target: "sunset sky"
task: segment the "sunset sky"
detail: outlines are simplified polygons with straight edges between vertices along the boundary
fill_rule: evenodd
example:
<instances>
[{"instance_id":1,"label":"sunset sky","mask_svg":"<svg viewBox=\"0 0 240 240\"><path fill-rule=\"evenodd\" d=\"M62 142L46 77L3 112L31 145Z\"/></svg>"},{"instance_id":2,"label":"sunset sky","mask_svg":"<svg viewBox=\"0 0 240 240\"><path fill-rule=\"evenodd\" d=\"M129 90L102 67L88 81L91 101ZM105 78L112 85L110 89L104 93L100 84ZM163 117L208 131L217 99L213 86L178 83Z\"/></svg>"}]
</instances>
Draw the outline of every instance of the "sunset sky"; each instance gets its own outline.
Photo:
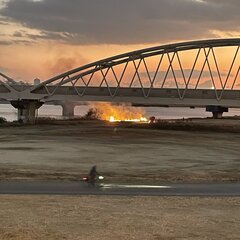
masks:
<instances>
[{"instance_id":1,"label":"sunset sky","mask_svg":"<svg viewBox=\"0 0 240 240\"><path fill-rule=\"evenodd\" d=\"M96 60L136 49L159 45L165 43L200 39L226 37L240 37L240 0L100 0L0 0L0 71L18 80L31 81L36 78L43 80L62 72Z\"/></svg>"}]
</instances>

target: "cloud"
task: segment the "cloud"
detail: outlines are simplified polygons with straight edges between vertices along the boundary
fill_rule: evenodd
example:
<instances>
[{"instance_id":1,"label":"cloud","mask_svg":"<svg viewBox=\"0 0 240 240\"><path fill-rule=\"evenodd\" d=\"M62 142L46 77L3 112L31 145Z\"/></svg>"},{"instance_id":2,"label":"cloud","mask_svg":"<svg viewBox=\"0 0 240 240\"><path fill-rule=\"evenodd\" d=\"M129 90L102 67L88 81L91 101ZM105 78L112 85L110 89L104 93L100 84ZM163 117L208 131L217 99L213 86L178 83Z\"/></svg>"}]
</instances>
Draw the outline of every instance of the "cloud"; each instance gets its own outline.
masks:
<instances>
[{"instance_id":1,"label":"cloud","mask_svg":"<svg viewBox=\"0 0 240 240\"><path fill-rule=\"evenodd\" d=\"M30 46L28 45L33 45L33 42L28 40L0 40L0 46L8 46L16 44L21 44L26 45Z\"/></svg>"},{"instance_id":2,"label":"cloud","mask_svg":"<svg viewBox=\"0 0 240 240\"><path fill-rule=\"evenodd\" d=\"M44 0L40 1L20 0L8 0L5 6L0 10L0 14L10 21L14 21L32 29L39 29L44 34L35 36L35 38L44 39L62 40L74 44L133 44L156 43L177 40L214 37L214 31L240 31L239 23L240 19L240 1L236 0L206 0L202 1L190 0L120 0L93 0L89 1L83 0Z\"/></svg>"},{"instance_id":3,"label":"cloud","mask_svg":"<svg viewBox=\"0 0 240 240\"><path fill-rule=\"evenodd\" d=\"M199 88L205 88L209 89L210 87L210 90L213 86L213 84L212 80L208 80L204 82L199 84Z\"/></svg>"},{"instance_id":4,"label":"cloud","mask_svg":"<svg viewBox=\"0 0 240 240\"><path fill-rule=\"evenodd\" d=\"M63 41L63 42L68 40L68 36L69 37L67 33L63 33L51 32L42 31L38 34L32 34L26 33L25 36L26 37L32 40L36 41L40 39L47 40L47 39L52 40Z\"/></svg>"},{"instance_id":5,"label":"cloud","mask_svg":"<svg viewBox=\"0 0 240 240\"><path fill-rule=\"evenodd\" d=\"M191 79L193 79L197 80L201 73L201 79L203 79L211 77L210 72L208 71L204 71L203 70L202 75L200 70L197 70L195 69L192 75ZM174 69L175 78L184 80L183 79L182 71L177 69ZM188 81L191 73L191 69L183 69L183 71L186 81ZM167 72L165 71L160 71L157 76L158 78L162 78L162 79L166 76ZM149 80L148 74L145 72L140 72L140 74L139 74L141 78ZM219 82L219 79L218 72L212 70L212 75L215 80L217 79ZM170 77L172 78L170 79L174 79L173 72L172 74L172 70L170 70L167 76ZM156 73L156 72L149 72L151 79L153 79ZM225 72L221 72L221 77L226 77L227 75L227 73ZM232 77L233 75L231 74L230 76Z\"/></svg>"},{"instance_id":6,"label":"cloud","mask_svg":"<svg viewBox=\"0 0 240 240\"><path fill-rule=\"evenodd\" d=\"M7 46L12 44L12 41L10 41L0 40L0 45L2 45Z\"/></svg>"},{"instance_id":7,"label":"cloud","mask_svg":"<svg viewBox=\"0 0 240 240\"><path fill-rule=\"evenodd\" d=\"M15 31L13 34L13 38L14 37L20 38L23 37L23 33L19 31Z\"/></svg>"},{"instance_id":8,"label":"cloud","mask_svg":"<svg viewBox=\"0 0 240 240\"><path fill-rule=\"evenodd\" d=\"M0 21L0 25L8 25L8 23L4 21L1 21L1 18Z\"/></svg>"},{"instance_id":9,"label":"cloud","mask_svg":"<svg viewBox=\"0 0 240 240\"><path fill-rule=\"evenodd\" d=\"M0 72L3 73L7 73L9 71L8 68L2 67L0 65Z\"/></svg>"}]
</instances>

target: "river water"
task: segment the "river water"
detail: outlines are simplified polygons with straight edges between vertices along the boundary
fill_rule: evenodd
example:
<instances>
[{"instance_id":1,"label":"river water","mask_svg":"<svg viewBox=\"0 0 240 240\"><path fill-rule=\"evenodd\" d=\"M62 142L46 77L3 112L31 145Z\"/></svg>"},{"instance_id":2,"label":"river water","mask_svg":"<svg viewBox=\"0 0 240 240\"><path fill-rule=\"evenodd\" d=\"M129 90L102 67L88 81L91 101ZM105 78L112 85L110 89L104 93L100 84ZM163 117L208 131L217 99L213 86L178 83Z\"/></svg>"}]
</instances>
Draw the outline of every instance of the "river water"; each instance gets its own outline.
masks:
<instances>
[{"instance_id":1,"label":"river water","mask_svg":"<svg viewBox=\"0 0 240 240\"><path fill-rule=\"evenodd\" d=\"M169 119L192 118L201 118L210 117L213 115L212 114L205 111L205 109L201 108L192 109L188 108L167 108L147 107L149 108L145 108L146 116L147 117L155 116L156 118L163 119ZM62 108L61 106L57 106L43 105L38 111L38 116L41 117L47 117L58 118L60 119L62 115ZM0 117L3 117L9 121L13 121L17 120L17 110L12 107L11 105L5 104L0 104ZM83 105L84 106L79 106L75 107L75 116L84 116L87 112L89 110L89 106ZM229 113L224 113L224 116L233 116L240 115L240 109L229 109Z\"/></svg>"}]
</instances>

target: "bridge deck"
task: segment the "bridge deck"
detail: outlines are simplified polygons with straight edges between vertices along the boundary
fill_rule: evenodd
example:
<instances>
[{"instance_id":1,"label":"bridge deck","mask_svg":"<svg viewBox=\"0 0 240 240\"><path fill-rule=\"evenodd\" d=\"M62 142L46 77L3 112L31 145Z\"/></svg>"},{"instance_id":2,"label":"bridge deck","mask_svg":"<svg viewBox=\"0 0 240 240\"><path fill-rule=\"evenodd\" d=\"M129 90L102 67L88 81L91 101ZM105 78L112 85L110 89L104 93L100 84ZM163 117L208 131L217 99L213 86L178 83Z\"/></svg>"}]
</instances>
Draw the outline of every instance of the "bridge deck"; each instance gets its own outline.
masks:
<instances>
[{"instance_id":1,"label":"bridge deck","mask_svg":"<svg viewBox=\"0 0 240 240\"><path fill-rule=\"evenodd\" d=\"M52 100L85 101L95 101L118 102L127 102L135 104L151 105L164 106L188 106L203 107L211 105L223 106L230 107L240 107L240 91L232 90L226 90L223 92L222 90L214 91L216 90L198 89L189 89L185 91L184 89L159 89L157 88L153 89L145 88L147 89L137 88L123 88L91 87L86 88L84 87L77 87L63 86L55 90L54 95L49 97L48 100ZM42 89L35 90L33 95L36 95L37 97L41 97L49 95L49 94L45 88L40 88ZM53 92L56 87L48 87L48 92Z\"/></svg>"}]
</instances>

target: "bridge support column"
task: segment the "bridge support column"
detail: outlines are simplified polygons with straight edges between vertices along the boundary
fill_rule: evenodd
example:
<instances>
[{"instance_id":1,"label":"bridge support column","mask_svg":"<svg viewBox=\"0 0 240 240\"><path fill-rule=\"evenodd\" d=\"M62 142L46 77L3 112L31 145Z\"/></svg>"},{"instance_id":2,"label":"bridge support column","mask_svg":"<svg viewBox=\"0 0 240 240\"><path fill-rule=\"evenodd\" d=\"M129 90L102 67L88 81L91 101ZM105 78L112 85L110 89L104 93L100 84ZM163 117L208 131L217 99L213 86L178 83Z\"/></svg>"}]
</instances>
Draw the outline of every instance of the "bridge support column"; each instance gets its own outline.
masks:
<instances>
[{"instance_id":1,"label":"bridge support column","mask_svg":"<svg viewBox=\"0 0 240 240\"><path fill-rule=\"evenodd\" d=\"M36 118L36 112L43 104L44 103L37 101L39 100L18 100L16 101L11 101L11 105L16 108L18 109L18 121L24 123L26 123L35 124Z\"/></svg>"},{"instance_id":2,"label":"bridge support column","mask_svg":"<svg viewBox=\"0 0 240 240\"><path fill-rule=\"evenodd\" d=\"M74 112L75 104L71 102L63 102L61 105L63 109L62 114L63 117L68 118L73 118L74 116Z\"/></svg>"},{"instance_id":3,"label":"bridge support column","mask_svg":"<svg viewBox=\"0 0 240 240\"><path fill-rule=\"evenodd\" d=\"M224 112L228 112L228 108L227 107L215 106L207 106L206 109L207 112L212 112L214 120L215 119L217 119L222 118Z\"/></svg>"}]
</instances>

